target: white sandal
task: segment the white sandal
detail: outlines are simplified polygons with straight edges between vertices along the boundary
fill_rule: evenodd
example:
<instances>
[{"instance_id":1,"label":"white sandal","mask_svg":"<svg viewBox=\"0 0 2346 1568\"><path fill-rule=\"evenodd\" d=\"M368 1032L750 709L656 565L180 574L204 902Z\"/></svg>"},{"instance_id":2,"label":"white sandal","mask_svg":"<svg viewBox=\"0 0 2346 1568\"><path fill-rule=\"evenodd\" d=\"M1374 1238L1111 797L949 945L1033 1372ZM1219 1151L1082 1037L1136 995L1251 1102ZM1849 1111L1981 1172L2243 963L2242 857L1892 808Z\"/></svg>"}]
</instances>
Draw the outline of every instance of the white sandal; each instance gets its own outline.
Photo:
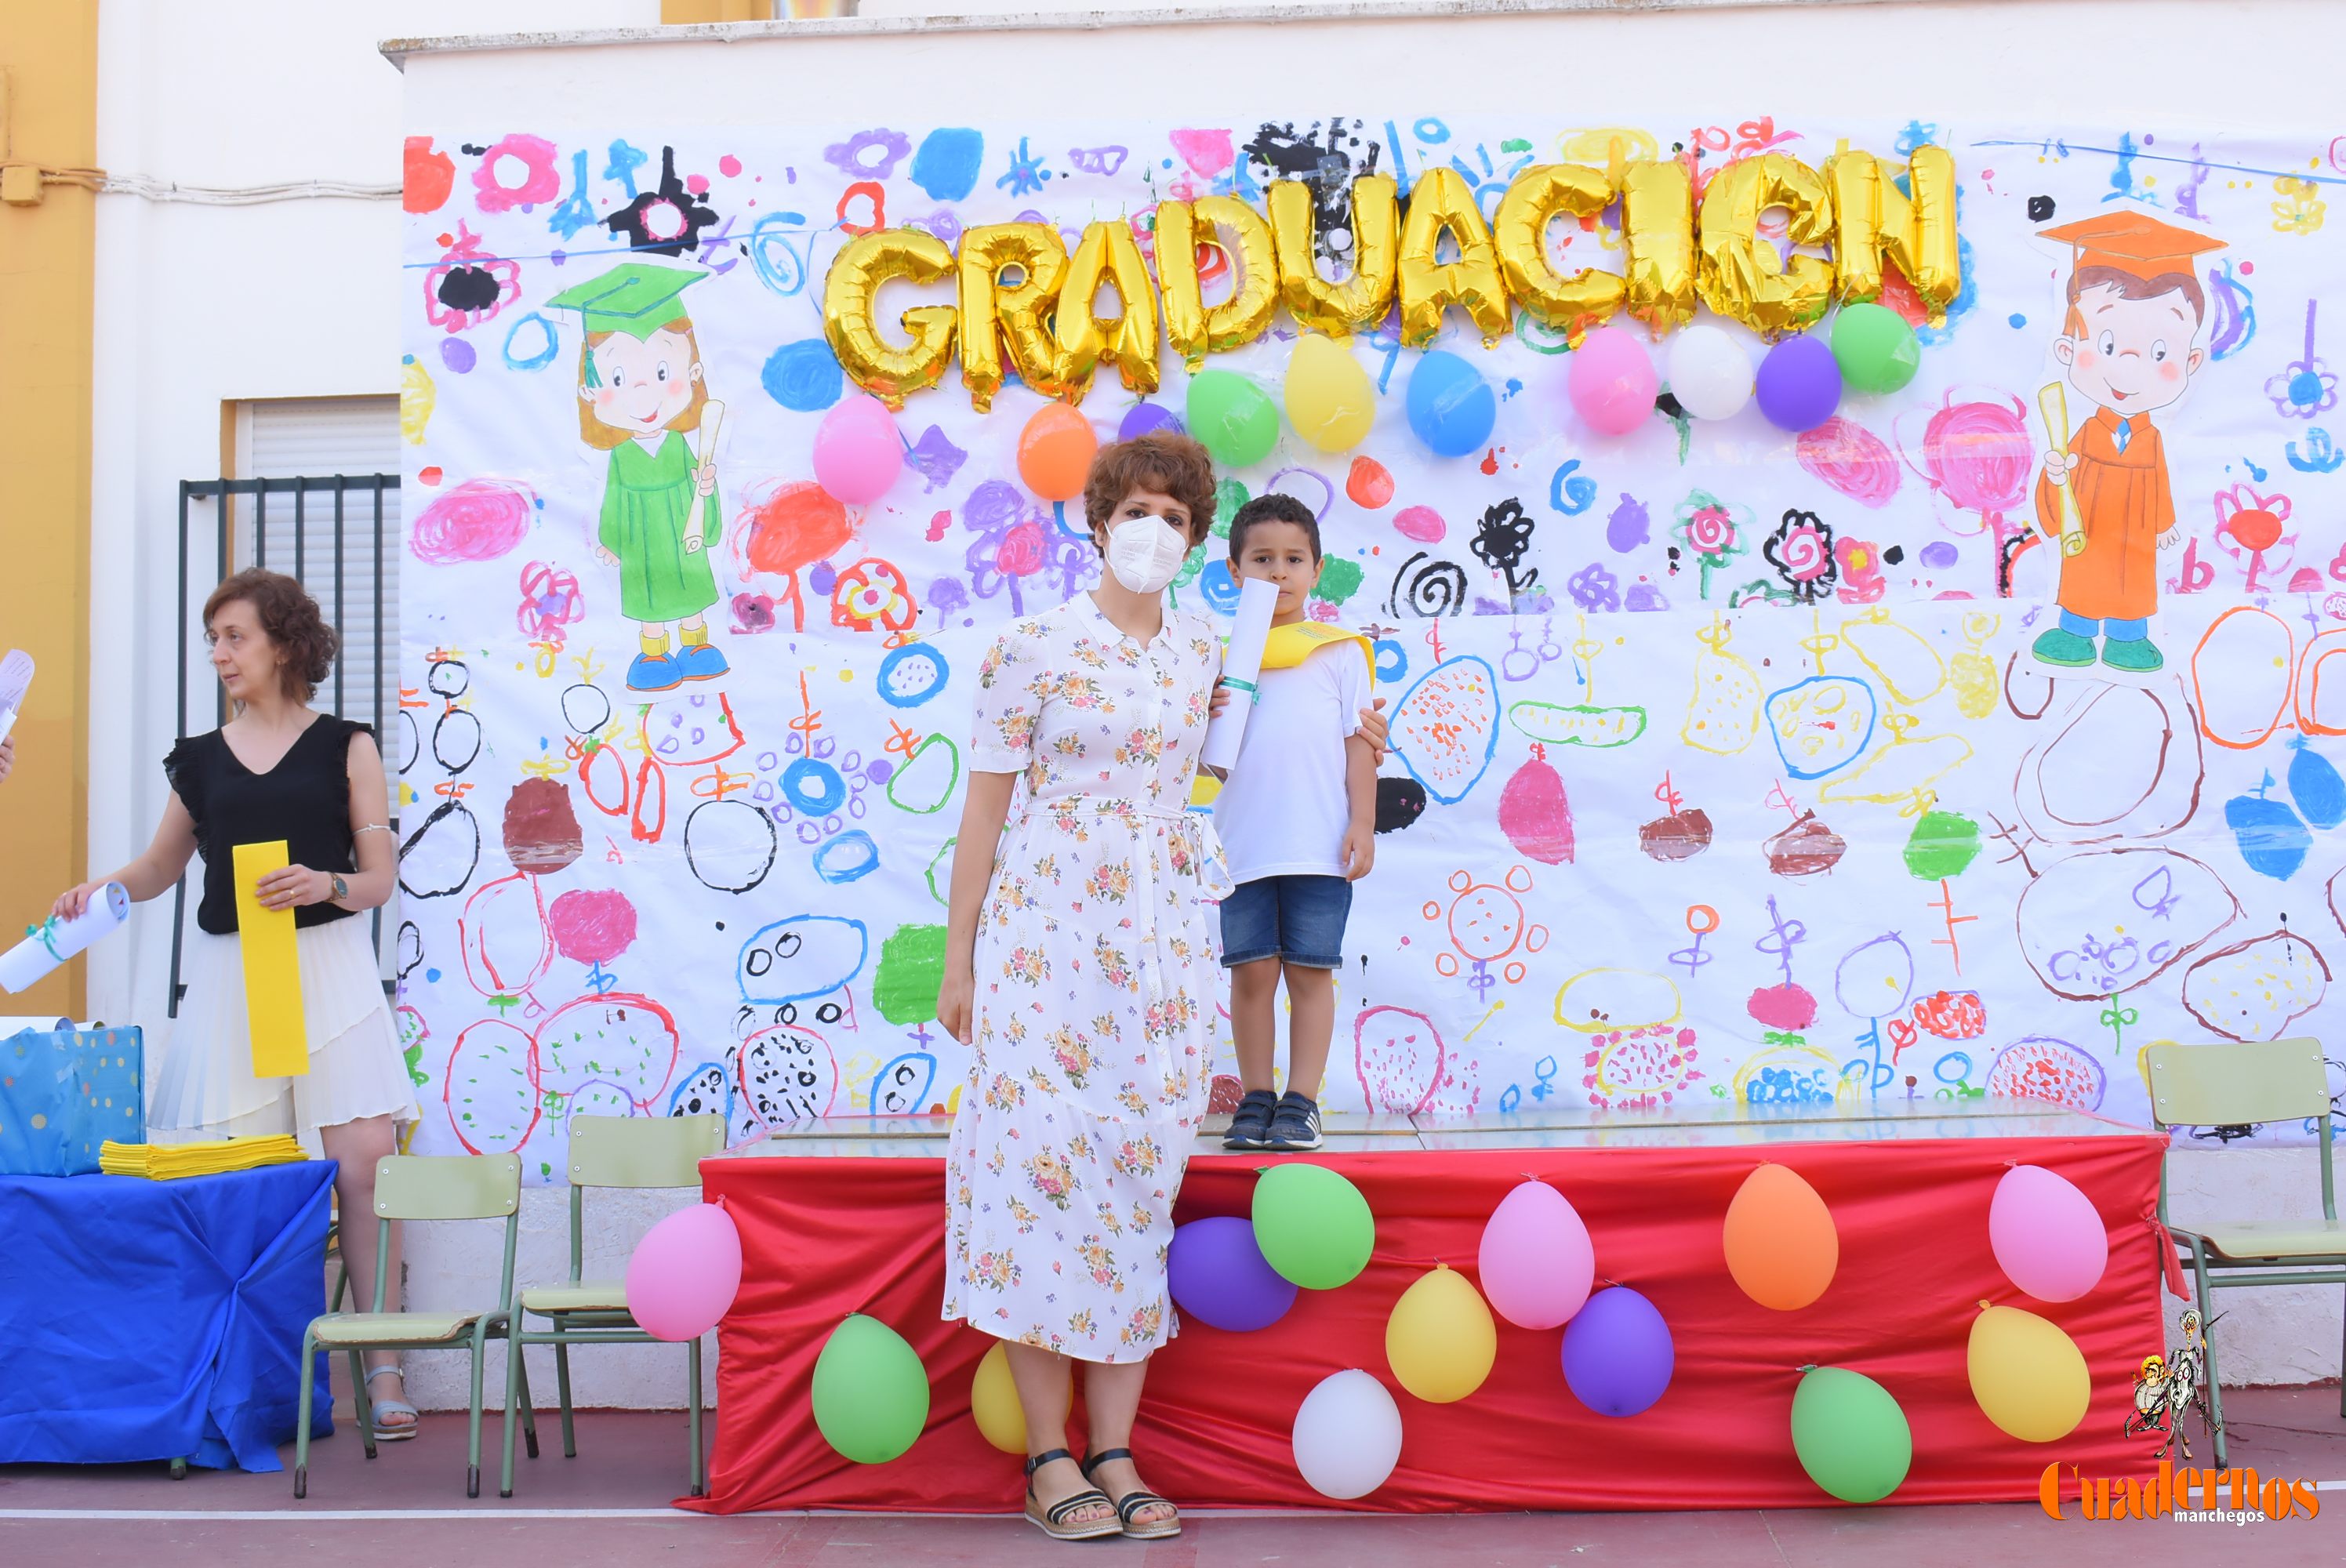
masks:
<instances>
[{"instance_id":1,"label":"white sandal","mask_svg":"<svg viewBox=\"0 0 2346 1568\"><path fill-rule=\"evenodd\" d=\"M373 1417L373 1436L377 1442L405 1441L415 1437L421 1413L414 1405L402 1399L378 1399L372 1396L371 1385L376 1378L385 1374L401 1376L403 1389L403 1369L397 1365L375 1368L364 1375L369 1386L370 1414ZM379 1418L387 1414L403 1414L409 1418L405 1425L385 1426Z\"/></svg>"}]
</instances>

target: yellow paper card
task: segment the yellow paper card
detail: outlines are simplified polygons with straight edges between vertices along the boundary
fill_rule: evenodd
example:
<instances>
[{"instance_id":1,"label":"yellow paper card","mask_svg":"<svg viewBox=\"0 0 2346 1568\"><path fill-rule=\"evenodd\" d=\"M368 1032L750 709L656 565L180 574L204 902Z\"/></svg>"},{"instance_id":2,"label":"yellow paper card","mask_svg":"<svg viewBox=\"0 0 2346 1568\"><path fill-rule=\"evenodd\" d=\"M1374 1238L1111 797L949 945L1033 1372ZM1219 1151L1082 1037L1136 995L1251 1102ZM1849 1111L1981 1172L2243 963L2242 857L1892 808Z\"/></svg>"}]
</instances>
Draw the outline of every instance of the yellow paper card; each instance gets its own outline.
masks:
<instances>
[{"instance_id":1,"label":"yellow paper card","mask_svg":"<svg viewBox=\"0 0 2346 1568\"><path fill-rule=\"evenodd\" d=\"M255 890L260 879L290 864L287 841L235 845L232 868L245 983L253 1074L260 1078L307 1075L309 1054L296 944L296 919L292 910L270 911L261 906Z\"/></svg>"}]
</instances>

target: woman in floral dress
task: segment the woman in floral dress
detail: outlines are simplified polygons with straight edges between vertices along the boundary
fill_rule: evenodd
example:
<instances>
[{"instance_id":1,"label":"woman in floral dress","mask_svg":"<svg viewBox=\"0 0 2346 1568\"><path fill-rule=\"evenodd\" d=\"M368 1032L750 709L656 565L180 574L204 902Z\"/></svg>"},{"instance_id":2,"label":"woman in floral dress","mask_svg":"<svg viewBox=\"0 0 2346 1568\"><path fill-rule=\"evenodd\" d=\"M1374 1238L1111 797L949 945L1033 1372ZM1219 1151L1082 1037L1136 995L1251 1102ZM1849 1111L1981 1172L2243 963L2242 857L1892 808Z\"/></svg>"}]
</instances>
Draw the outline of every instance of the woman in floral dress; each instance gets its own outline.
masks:
<instances>
[{"instance_id":1,"label":"woman in floral dress","mask_svg":"<svg viewBox=\"0 0 2346 1568\"><path fill-rule=\"evenodd\" d=\"M1030 1434L1028 1514L1054 1536L1173 1534L1179 1527L1174 1506L1145 1491L1126 1449L1150 1354L1177 1329L1165 1271L1175 1197L1208 1096L1219 977L1209 908L1229 890L1211 826L1187 809L1221 656L1214 626L1203 614L1165 608L1162 591L1212 524L1215 484L1205 450L1186 437L1158 432L1100 452L1084 498L1091 532L1109 567L1097 588L1006 630L982 663L961 846L1000 850L957 855L951 883L948 959L938 1018L975 1056L954 1125L947 1180L948 1255L944 1314L1005 1339ZM1088 1471L1065 1456L1072 1359L1087 1363Z\"/></svg>"}]
</instances>

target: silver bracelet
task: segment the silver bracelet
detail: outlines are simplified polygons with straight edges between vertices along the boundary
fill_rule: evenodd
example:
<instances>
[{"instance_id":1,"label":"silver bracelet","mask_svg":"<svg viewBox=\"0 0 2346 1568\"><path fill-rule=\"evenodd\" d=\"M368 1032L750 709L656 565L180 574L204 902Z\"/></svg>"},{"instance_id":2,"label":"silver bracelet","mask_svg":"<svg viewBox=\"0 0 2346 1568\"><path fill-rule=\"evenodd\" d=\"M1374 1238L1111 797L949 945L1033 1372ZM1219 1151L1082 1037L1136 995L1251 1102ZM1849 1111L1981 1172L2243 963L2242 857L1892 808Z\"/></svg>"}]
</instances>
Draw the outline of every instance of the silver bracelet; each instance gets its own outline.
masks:
<instances>
[{"instance_id":1,"label":"silver bracelet","mask_svg":"<svg viewBox=\"0 0 2346 1568\"><path fill-rule=\"evenodd\" d=\"M353 838L360 834L369 831L383 831L387 833L393 830L387 824L368 824L353 830Z\"/></svg>"}]
</instances>

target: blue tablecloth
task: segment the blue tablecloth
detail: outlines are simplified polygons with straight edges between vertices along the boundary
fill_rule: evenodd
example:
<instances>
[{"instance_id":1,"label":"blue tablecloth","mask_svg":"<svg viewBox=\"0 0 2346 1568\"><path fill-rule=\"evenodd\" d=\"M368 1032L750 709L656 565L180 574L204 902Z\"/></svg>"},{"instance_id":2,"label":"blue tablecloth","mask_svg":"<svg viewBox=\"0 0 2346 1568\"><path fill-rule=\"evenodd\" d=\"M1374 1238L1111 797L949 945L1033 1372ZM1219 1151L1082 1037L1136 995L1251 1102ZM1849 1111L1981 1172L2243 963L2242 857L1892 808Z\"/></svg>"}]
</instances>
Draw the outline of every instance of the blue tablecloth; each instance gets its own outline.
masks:
<instances>
[{"instance_id":1,"label":"blue tablecloth","mask_svg":"<svg viewBox=\"0 0 2346 1568\"><path fill-rule=\"evenodd\" d=\"M296 1435L300 1349L306 1324L324 1310L323 1262L334 1163L314 1161L173 1181L89 1175L66 1177L0 1176L0 1462L120 1462L185 1458L198 1466L280 1471L276 1447ZM324 1356L314 1362L313 1437L332 1432L332 1405Z\"/></svg>"}]
</instances>

